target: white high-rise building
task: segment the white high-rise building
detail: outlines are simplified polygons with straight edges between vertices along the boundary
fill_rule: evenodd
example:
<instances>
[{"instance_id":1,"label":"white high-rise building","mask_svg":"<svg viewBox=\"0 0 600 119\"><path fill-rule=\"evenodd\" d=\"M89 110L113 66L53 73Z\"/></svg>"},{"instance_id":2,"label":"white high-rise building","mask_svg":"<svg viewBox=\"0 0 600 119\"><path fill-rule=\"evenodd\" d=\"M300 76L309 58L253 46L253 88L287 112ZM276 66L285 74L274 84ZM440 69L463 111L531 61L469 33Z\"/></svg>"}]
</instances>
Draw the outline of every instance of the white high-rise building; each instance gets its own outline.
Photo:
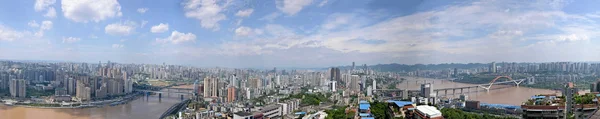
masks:
<instances>
[{"instance_id":1,"label":"white high-rise building","mask_svg":"<svg viewBox=\"0 0 600 119\"><path fill-rule=\"evenodd\" d=\"M235 74L231 76L230 83L231 86L238 86L236 85L237 81L237 78Z\"/></svg>"},{"instance_id":2,"label":"white high-rise building","mask_svg":"<svg viewBox=\"0 0 600 119\"><path fill-rule=\"evenodd\" d=\"M277 75L276 78L276 82L275 82L278 87L279 85L280 87L281 83L280 75Z\"/></svg>"},{"instance_id":3,"label":"white high-rise building","mask_svg":"<svg viewBox=\"0 0 600 119\"><path fill-rule=\"evenodd\" d=\"M377 83L375 79L373 79L372 88L374 92L377 88L376 89L377 84L376 86Z\"/></svg>"},{"instance_id":4,"label":"white high-rise building","mask_svg":"<svg viewBox=\"0 0 600 119\"><path fill-rule=\"evenodd\" d=\"M246 88L245 92L246 90L246 97L248 100L251 99L251 93L249 88Z\"/></svg>"},{"instance_id":5,"label":"white high-rise building","mask_svg":"<svg viewBox=\"0 0 600 119\"><path fill-rule=\"evenodd\" d=\"M367 89L367 96L371 96L372 95L372 91L373 91L371 86L368 86Z\"/></svg>"},{"instance_id":6,"label":"white high-rise building","mask_svg":"<svg viewBox=\"0 0 600 119\"><path fill-rule=\"evenodd\" d=\"M331 81L330 84L330 90L333 92L337 91L336 90L336 83L338 82L334 81Z\"/></svg>"}]
</instances>

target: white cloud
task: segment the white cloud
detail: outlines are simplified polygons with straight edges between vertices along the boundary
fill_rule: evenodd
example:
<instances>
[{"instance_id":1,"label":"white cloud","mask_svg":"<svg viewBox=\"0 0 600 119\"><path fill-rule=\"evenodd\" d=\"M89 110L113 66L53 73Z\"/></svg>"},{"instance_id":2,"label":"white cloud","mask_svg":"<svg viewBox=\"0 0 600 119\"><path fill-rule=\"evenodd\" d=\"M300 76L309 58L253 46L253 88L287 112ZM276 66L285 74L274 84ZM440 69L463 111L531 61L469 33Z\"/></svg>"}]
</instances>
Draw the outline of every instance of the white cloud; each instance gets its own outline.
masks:
<instances>
[{"instance_id":1,"label":"white cloud","mask_svg":"<svg viewBox=\"0 0 600 119\"><path fill-rule=\"evenodd\" d=\"M81 40L80 38L72 37L66 37L68 38L63 37L62 42L63 43L73 43L77 42Z\"/></svg>"},{"instance_id":2,"label":"white cloud","mask_svg":"<svg viewBox=\"0 0 600 119\"><path fill-rule=\"evenodd\" d=\"M143 28L148 22L149 21L143 20L142 20L141 24L141 28Z\"/></svg>"},{"instance_id":3,"label":"white cloud","mask_svg":"<svg viewBox=\"0 0 600 119\"><path fill-rule=\"evenodd\" d=\"M334 15L330 15L322 26L322 28L326 30L330 30L338 28L338 26L346 25L347 24L351 22L355 24L356 24L356 20L354 16L350 14L332 14Z\"/></svg>"},{"instance_id":4,"label":"white cloud","mask_svg":"<svg viewBox=\"0 0 600 119\"><path fill-rule=\"evenodd\" d=\"M148 8L139 8L138 7L137 12L143 14L149 10Z\"/></svg>"},{"instance_id":5,"label":"white cloud","mask_svg":"<svg viewBox=\"0 0 600 119\"><path fill-rule=\"evenodd\" d=\"M151 28L151 32L154 33L161 33L165 32L169 30L169 24L165 24L161 23L159 25L153 26Z\"/></svg>"},{"instance_id":6,"label":"white cloud","mask_svg":"<svg viewBox=\"0 0 600 119\"><path fill-rule=\"evenodd\" d=\"M219 22L226 19L226 17L222 12L226 5L222 5L222 6L218 4L218 0L186 0L183 4L184 6L185 16L189 18L194 18L200 21L201 26L204 28L210 29L215 30L213 31L219 30Z\"/></svg>"},{"instance_id":7,"label":"white cloud","mask_svg":"<svg viewBox=\"0 0 600 119\"><path fill-rule=\"evenodd\" d=\"M54 24L50 21L42 21L40 26L35 20L31 21L27 24L31 27L37 27L35 28L39 27L39 30L38 31L33 34L38 37L42 37L43 36L45 31L52 29L53 25Z\"/></svg>"},{"instance_id":8,"label":"white cloud","mask_svg":"<svg viewBox=\"0 0 600 119\"><path fill-rule=\"evenodd\" d=\"M123 48L125 46L122 44L112 44L112 48Z\"/></svg>"},{"instance_id":9,"label":"white cloud","mask_svg":"<svg viewBox=\"0 0 600 119\"><path fill-rule=\"evenodd\" d=\"M76 22L83 22L85 23L90 21L97 22L110 18L122 16L121 7L117 0L62 0L61 2L62 10L64 17L68 19L72 20Z\"/></svg>"},{"instance_id":10,"label":"white cloud","mask_svg":"<svg viewBox=\"0 0 600 119\"><path fill-rule=\"evenodd\" d=\"M43 21L41 26L40 27L41 30L48 30L52 29L53 23L50 21Z\"/></svg>"},{"instance_id":11,"label":"white cloud","mask_svg":"<svg viewBox=\"0 0 600 119\"><path fill-rule=\"evenodd\" d=\"M56 0L36 0L34 7L35 11L40 12L46 10L48 11L42 16L50 18L55 18L56 16L56 11L54 7L52 7L56 2Z\"/></svg>"},{"instance_id":12,"label":"white cloud","mask_svg":"<svg viewBox=\"0 0 600 119\"><path fill-rule=\"evenodd\" d=\"M239 10L235 15L235 16L242 17L248 17L252 14L254 10L252 9L246 9L244 10Z\"/></svg>"},{"instance_id":13,"label":"white cloud","mask_svg":"<svg viewBox=\"0 0 600 119\"><path fill-rule=\"evenodd\" d=\"M171 35L169 37L161 39L162 38L157 38L156 41L160 43L168 43L177 44L187 42L195 42L197 36L191 33L182 33L177 31L173 31Z\"/></svg>"},{"instance_id":14,"label":"white cloud","mask_svg":"<svg viewBox=\"0 0 600 119\"><path fill-rule=\"evenodd\" d=\"M110 24L105 27L105 33L112 35L120 35L125 36L130 34L134 32L135 32L136 26L135 27L135 22L127 21L129 22L121 23L116 23Z\"/></svg>"},{"instance_id":15,"label":"white cloud","mask_svg":"<svg viewBox=\"0 0 600 119\"><path fill-rule=\"evenodd\" d=\"M13 30L13 29L0 25L0 41L12 41L20 39L24 37L25 35L25 33Z\"/></svg>"},{"instance_id":16,"label":"white cloud","mask_svg":"<svg viewBox=\"0 0 600 119\"><path fill-rule=\"evenodd\" d=\"M324 1L320 2L318 6L321 7L327 4L328 2L328 0L322 0Z\"/></svg>"},{"instance_id":17,"label":"white cloud","mask_svg":"<svg viewBox=\"0 0 600 119\"><path fill-rule=\"evenodd\" d=\"M28 22L28 26L35 28L39 27L39 25L35 20L31 20L33 21Z\"/></svg>"},{"instance_id":18,"label":"white cloud","mask_svg":"<svg viewBox=\"0 0 600 119\"><path fill-rule=\"evenodd\" d=\"M288 15L294 15L302 10L306 6L311 4L312 0L276 0L276 5L277 9L278 9L283 12L287 14Z\"/></svg>"},{"instance_id":19,"label":"white cloud","mask_svg":"<svg viewBox=\"0 0 600 119\"><path fill-rule=\"evenodd\" d=\"M525 48L523 44L532 44L528 39L536 39L543 43L551 43L560 46L567 44L576 44L584 42L595 42L591 40L600 37L600 24L583 16L574 14L567 14L555 8L561 5L531 4L524 1L522 5L504 1L484 1L465 4L453 5L439 9L418 12L408 15L395 17L375 23L361 18L370 18L369 14L333 14L323 22L321 29L316 30L330 29L332 32L316 32L312 34L304 35L284 26L272 24L268 24L264 27L266 36L244 41L230 41L221 46L225 52L230 52L234 54L262 54L273 51L280 52L294 48L324 48L345 54L352 53L385 55L391 59L398 59L398 57L412 57L416 60L426 58L425 63L440 62L437 56L443 56L441 62L468 61L464 59L479 59L475 62L484 61L480 56L490 57L488 61L493 61L496 56L504 56L508 55L523 56L537 53ZM244 35L252 32L246 28L238 27L235 35ZM597 18L592 14L584 14L590 18ZM532 35L545 36L532 38ZM362 24L357 26L351 26L355 24ZM230 48L236 44L236 48ZM501 51L496 49L507 49ZM350 27L346 29L339 29Z\"/></svg>"},{"instance_id":20,"label":"white cloud","mask_svg":"<svg viewBox=\"0 0 600 119\"><path fill-rule=\"evenodd\" d=\"M34 7L35 11L39 11L37 12L45 10L49 8L51 8L52 5L55 4L56 0L36 0L36 3L35 1Z\"/></svg>"},{"instance_id":21,"label":"white cloud","mask_svg":"<svg viewBox=\"0 0 600 119\"><path fill-rule=\"evenodd\" d=\"M53 18L57 17L56 16L56 11L54 7L50 7L52 8L49 8L46 14L44 14L44 17Z\"/></svg>"},{"instance_id":22,"label":"white cloud","mask_svg":"<svg viewBox=\"0 0 600 119\"><path fill-rule=\"evenodd\" d=\"M269 14L265 16L264 16L258 20L265 20L271 22L280 16L281 16L281 14L276 12Z\"/></svg>"},{"instance_id":23,"label":"white cloud","mask_svg":"<svg viewBox=\"0 0 600 119\"><path fill-rule=\"evenodd\" d=\"M240 27L238 27L235 31L236 36L248 36L252 34L252 29L248 27L242 26Z\"/></svg>"}]
</instances>

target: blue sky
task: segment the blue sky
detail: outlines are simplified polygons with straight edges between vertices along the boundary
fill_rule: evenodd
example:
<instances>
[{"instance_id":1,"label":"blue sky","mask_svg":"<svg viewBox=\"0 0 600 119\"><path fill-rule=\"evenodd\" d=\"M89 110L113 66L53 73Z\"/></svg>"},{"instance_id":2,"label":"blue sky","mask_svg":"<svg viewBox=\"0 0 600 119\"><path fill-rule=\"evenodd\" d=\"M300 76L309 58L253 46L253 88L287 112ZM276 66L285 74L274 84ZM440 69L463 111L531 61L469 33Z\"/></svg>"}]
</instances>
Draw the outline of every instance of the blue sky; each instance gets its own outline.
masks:
<instances>
[{"instance_id":1,"label":"blue sky","mask_svg":"<svg viewBox=\"0 0 600 119\"><path fill-rule=\"evenodd\" d=\"M459 1L435 0L271 0L89 0L6 0L0 6L0 59L31 60L54 60L63 61L94 62L110 60L114 62L127 63L179 64L206 67L251 67L255 68L282 67L322 67L348 65L353 61L359 64L402 63L406 64L425 63L456 63L504 61L515 62L588 61L600 61L599 26L600 14L599 1L589 0L570 1L566 0L513 1L509 0Z\"/></svg>"}]
</instances>

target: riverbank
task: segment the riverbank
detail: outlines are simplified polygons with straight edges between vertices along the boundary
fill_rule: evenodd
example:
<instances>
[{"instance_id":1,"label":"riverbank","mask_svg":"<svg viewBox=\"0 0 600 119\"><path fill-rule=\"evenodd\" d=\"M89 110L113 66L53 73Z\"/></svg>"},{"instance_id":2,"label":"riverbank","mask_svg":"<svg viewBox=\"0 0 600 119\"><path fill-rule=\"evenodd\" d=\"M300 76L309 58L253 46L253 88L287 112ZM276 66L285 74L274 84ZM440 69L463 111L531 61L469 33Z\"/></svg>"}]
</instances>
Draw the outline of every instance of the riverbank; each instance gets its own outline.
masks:
<instances>
[{"instance_id":1,"label":"riverbank","mask_svg":"<svg viewBox=\"0 0 600 119\"><path fill-rule=\"evenodd\" d=\"M5 101L5 100L0 101L3 105L8 106L22 107L29 108L51 109L68 109L87 108L91 108L100 107L108 105L113 106L125 104L133 100L137 99L141 97L142 93L135 93L133 94L124 96L117 99L105 100L91 102L83 103L82 102L76 103L33 103L19 102L12 100Z\"/></svg>"},{"instance_id":2,"label":"riverbank","mask_svg":"<svg viewBox=\"0 0 600 119\"><path fill-rule=\"evenodd\" d=\"M479 101L483 103L494 104L520 105L525 101L530 98L534 95L543 94L552 94L561 95L560 91L551 90L543 89L530 88L521 86L520 87L514 86L506 86L496 85L491 90L487 91L481 88L472 88L464 90L451 90L431 93L440 93L444 94L448 98L459 98L461 94L467 95L468 100L472 100ZM437 79L418 77L401 77L407 79L401 83L397 85L397 89L420 90L420 87L423 82L431 83L433 89L457 88L460 87L472 87L480 84L472 84L455 82L450 80L441 79ZM447 95L443 93L449 93ZM512 98L505 98L510 97Z\"/></svg>"}]
</instances>

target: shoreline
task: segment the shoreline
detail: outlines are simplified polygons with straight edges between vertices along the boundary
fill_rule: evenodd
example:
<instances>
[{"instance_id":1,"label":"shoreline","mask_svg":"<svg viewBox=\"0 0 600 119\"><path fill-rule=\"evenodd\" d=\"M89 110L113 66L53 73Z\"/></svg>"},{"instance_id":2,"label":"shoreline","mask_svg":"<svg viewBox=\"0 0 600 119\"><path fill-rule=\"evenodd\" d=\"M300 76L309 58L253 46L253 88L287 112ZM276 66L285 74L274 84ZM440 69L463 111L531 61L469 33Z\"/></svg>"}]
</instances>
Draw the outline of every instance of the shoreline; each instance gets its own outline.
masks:
<instances>
[{"instance_id":1,"label":"shoreline","mask_svg":"<svg viewBox=\"0 0 600 119\"><path fill-rule=\"evenodd\" d=\"M71 109L90 108L95 108L107 106L116 106L119 105L126 104L136 99L138 99L141 97L142 97L140 93L136 94L133 94L133 96L129 98L118 100L104 100L96 102L101 104L94 105L90 104L91 105L82 105L85 103L79 103L78 102L79 106L62 106L58 107L46 106L33 106L18 104L9 105L4 103L2 103L2 106L13 107L35 108L40 109ZM45 104L43 103L29 103L32 104ZM109 102L104 102L104 101L108 101ZM114 105L113 104L113 103L117 103Z\"/></svg>"},{"instance_id":2,"label":"shoreline","mask_svg":"<svg viewBox=\"0 0 600 119\"><path fill-rule=\"evenodd\" d=\"M409 78L414 79L412 80L416 79L421 78L428 80L445 80L447 79L435 78L422 77L406 76L401 76L401 78L405 78L405 79L409 80ZM537 87L533 87L525 85L520 85L517 87L525 87L534 89L538 89L549 90L556 91L555 89L541 88ZM482 84L473 83L465 82L453 81L452 82L456 83L469 84L476 85L480 85Z\"/></svg>"}]
</instances>

